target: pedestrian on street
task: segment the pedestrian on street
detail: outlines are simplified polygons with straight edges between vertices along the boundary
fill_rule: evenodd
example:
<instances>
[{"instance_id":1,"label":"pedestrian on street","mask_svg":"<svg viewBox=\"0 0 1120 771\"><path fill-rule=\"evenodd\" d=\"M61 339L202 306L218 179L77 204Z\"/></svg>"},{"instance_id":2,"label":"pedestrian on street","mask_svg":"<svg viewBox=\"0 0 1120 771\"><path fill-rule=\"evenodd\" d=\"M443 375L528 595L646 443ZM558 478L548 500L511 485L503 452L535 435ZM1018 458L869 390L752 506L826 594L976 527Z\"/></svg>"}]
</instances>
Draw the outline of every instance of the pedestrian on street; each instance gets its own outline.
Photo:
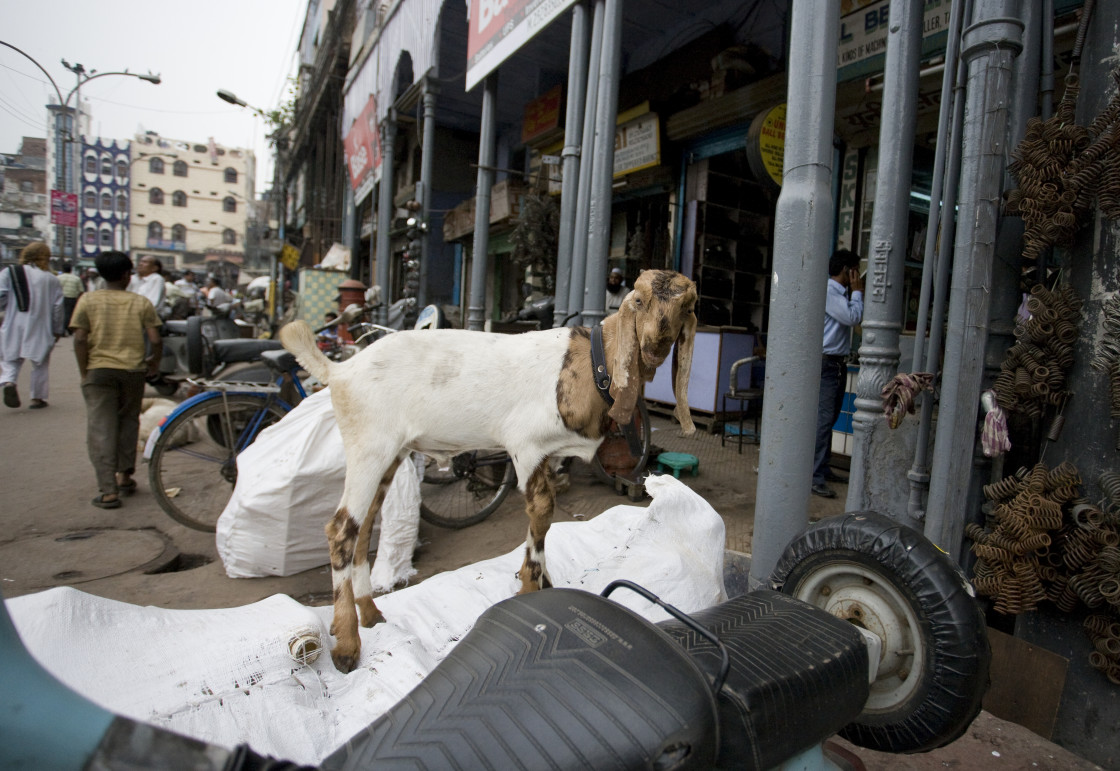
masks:
<instances>
[{"instance_id":1,"label":"pedestrian on street","mask_svg":"<svg viewBox=\"0 0 1120 771\"><path fill-rule=\"evenodd\" d=\"M174 282L182 294L187 299L189 307L192 313L197 312L200 302L200 290L198 286L195 282L195 275L193 271L189 270L185 270L182 278Z\"/></svg>"},{"instance_id":2,"label":"pedestrian on street","mask_svg":"<svg viewBox=\"0 0 1120 771\"><path fill-rule=\"evenodd\" d=\"M81 278L74 275L72 265L68 262L64 262L61 268L61 273L57 276L63 291L64 313L64 329L68 327L71 318L79 296L85 292L85 285ZM69 333L64 330L64 336Z\"/></svg>"},{"instance_id":3,"label":"pedestrian on street","mask_svg":"<svg viewBox=\"0 0 1120 771\"><path fill-rule=\"evenodd\" d=\"M138 259L135 272L129 284L128 290L146 297L158 311L164 303L165 293L165 283L162 273L162 262L155 257L148 254Z\"/></svg>"},{"instance_id":4,"label":"pedestrian on street","mask_svg":"<svg viewBox=\"0 0 1120 771\"><path fill-rule=\"evenodd\" d=\"M206 299L206 303L212 310L216 310L219 306L233 302L233 296L223 288L220 280L215 276L210 276L203 291Z\"/></svg>"},{"instance_id":5,"label":"pedestrian on street","mask_svg":"<svg viewBox=\"0 0 1120 771\"><path fill-rule=\"evenodd\" d=\"M63 290L59 280L49 271L50 249L44 242L32 242L21 251L19 263L0 272L0 309L6 312L0 331L0 385L5 406L17 409L21 404L16 384L23 361L28 360L32 365L29 409L40 409L48 406L49 384L49 358L55 343L65 330Z\"/></svg>"},{"instance_id":6,"label":"pedestrian on street","mask_svg":"<svg viewBox=\"0 0 1120 771\"><path fill-rule=\"evenodd\" d=\"M605 311L607 315L617 312L620 308L623 301L627 294L627 288L625 283L623 271L616 267L611 269L608 275L606 287L605 302Z\"/></svg>"},{"instance_id":7,"label":"pedestrian on street","mask_svg":"<svg viewBox=\"0 0 1120 771\"><path fill-rule=\"evenodd\" d=\"M84 295L80 298L71 323L74 334L74 350L82 380L81 389L87 408L87 447L100 492L92 501L92 505L105 509L120 508L120 496L133 493L137 485L132 476L135 470L140 414L146 375L157 376L162 353L161 322L147 297L127 291L133 264L125 253L107 250L96 257L96 264L107 285L106 289ZM145 358L145 337L151 354Z\"/></svg>"},{"instance_id":8,"label":"pedestrian on street","mask_svg":"<svg viewBox=\"0 0 1120 771\"><path fill-rule=\"evenodd\" d=\"M834 498L837 494L825 483L829 481L844 483L848 479L831 471L830 464L832 428L840 414L843 402L852 328L862 321L864 284L859 272L860 257L847 249L836 250L829 261L829 272L823 338L821 379L819 393L814 465L811 492L821 497Z\"/></svg>"}]
</instances>

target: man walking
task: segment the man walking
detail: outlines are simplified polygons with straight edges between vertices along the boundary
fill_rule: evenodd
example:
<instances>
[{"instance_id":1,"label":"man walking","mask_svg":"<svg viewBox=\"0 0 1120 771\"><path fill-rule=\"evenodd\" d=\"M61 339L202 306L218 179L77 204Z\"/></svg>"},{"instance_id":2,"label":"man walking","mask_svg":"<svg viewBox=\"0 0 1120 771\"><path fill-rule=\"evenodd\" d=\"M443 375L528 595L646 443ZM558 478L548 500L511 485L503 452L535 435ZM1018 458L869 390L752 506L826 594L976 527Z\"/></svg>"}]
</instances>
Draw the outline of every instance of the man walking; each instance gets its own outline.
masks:
<instances>
[{"instance_id":1,"label":"man walking","mask_svg":"<svg viewBox=\"0 0 1120 771\"><path fill-rule=\"evenodd\" d=\"M825 482L847 482L846 478L835 474L829 466L832 428L841 413L847 370L847 361L850 349L852 327L861 322L863 309L863 281L859 272L860 257L847 249L836 250L829 261L829 275L823 336L822 361L813 477L810 491L815 495L832 499L837 495Z\"/></svg>"},{"instance_id":2,"label":"man walking","mask_svg":"<svg viewBox=\"0 0 1120 771\"><path fill-rule=\"evenodd\" d=\"M147 255L139 259L136 266L136 271L128 286L128 291L139 294L147 298L158 311L164 302L165 292L165 283L162 273L162 262L153 256Z\"/></svg>"},{"instance_id":3,"label":"man walking","mask_svg":"<svg viewBox=\"0 0 1120 771\"><path fill-rule=\"evenodd\" d=\"M150 301L141 295L127 291L132 267L131 259L123 252L109 251L97 255L96 266L106 282L106 289L82 295L70 323L74 333L74 350L82 380L81 388L87 407L87 447L101 493L91 501L94 506L105 509L121 507L120 495L134 492L137 485L133 479L139 430L139 418L146 374L157 375L162 354L161 323ZM150 346L151 354L145 358L145 336Z\"/></svg>"},{"instance_id":4,"label":"man walking","mask_svg":"<svg viewBox=\"0 0 1120 771\"><path fill-rule=\"evenodd\" d=\"M64 312L64 329L68 326L79 296L85 292L84 282L72 272L72 265L68 262L64 262L61 268L61 273L57 276L63 292Z\"/></svg>"},{"instance_id":5,"label":"man walking","mask_svg":"<svg viewBox=\"0 0 1120 771\"><path fill-rule=\"evenodd\" d=\"M21 404L16 384L22 364L26 359L32 366L30 385L30 410L48 407L50 354L57 340L64 333L63 320L64 305L61 283L49 270L50 248L44 242L32 242L21 251L18 265L9 266L0 273L0 311L5 311L5 317L0 328L0 385L5 406L17 409Z\"/></svg>"}]
</instances>

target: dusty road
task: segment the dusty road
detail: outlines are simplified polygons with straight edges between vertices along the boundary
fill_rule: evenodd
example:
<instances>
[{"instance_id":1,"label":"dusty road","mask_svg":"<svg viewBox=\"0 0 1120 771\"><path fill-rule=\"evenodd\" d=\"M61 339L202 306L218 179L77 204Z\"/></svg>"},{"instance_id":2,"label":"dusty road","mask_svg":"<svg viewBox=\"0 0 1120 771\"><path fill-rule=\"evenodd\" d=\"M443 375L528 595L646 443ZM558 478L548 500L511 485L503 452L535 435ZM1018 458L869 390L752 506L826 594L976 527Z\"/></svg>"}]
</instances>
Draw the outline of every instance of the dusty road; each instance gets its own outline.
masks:
<instances>
[{"instance_id":1,"label":"dusty road","mask_svg":"<svg viewBox=\"0 0 1120 771\"><path fill-rule=\"evenodd\" d=\"M320 567L293 576L250 579L228 579L217 555L212 535L189 530L174 522L160 510L148 488L145 466L138 467L139 490L117 510L101 510L89 504L97 489L85 449L85 413L69 337L58 344L52 359L50 408L28 411L27 367L19 383L24 408L0 410L0 593L9 598L61 585L124 602L170 608L216 608L241 606L281 592L313 606L329 604L331 588L329 570ZM1001 768L1006 769L1087 769L1096 767L1021 727L982 713L967 735L945 749L917 756L897 756L854 750L867 769ZM695 454L701 459L700 475L682 479L711 503L726 521L728 548L750 552L758 447L745 444L741 455L732 447L720 448L719 437L703 433L682 440L666 419L655 419L654 445ZM487 521L462 531L446 531L421 522L421 546L413 559L420 579L510 551L523 542L525 523L520 495L514 494ZM591 516L628 500L593 479L587 467L575 465L572 489L558 500L557 520ZM814 519L842 512L842 497L831 501L811 498L809 516Z\"/></svg>"}]
</instances>

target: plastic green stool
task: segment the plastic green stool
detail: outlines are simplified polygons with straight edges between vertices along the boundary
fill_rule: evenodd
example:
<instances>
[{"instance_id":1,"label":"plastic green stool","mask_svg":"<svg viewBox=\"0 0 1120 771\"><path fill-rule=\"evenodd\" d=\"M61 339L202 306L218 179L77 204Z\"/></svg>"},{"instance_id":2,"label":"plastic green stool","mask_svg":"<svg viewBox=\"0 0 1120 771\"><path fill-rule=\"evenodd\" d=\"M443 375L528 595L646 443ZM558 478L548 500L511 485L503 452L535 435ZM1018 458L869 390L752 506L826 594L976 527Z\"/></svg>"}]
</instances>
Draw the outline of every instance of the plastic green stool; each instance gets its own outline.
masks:
<instances>
[{"instance_id":1,"label":"plastic green stool","mask_svg":"<svg viewBox=\"0 0 1120 771\"><path fill-rule=\"evenodd\" d=\"M690 468L692 476L697 476L699 472L699 459L694 455L683 453L668 452L659 454L657 460L660 471L665 471L671 469L674 477L679 479L681 470Z\"/></svg>"}]
</instances>

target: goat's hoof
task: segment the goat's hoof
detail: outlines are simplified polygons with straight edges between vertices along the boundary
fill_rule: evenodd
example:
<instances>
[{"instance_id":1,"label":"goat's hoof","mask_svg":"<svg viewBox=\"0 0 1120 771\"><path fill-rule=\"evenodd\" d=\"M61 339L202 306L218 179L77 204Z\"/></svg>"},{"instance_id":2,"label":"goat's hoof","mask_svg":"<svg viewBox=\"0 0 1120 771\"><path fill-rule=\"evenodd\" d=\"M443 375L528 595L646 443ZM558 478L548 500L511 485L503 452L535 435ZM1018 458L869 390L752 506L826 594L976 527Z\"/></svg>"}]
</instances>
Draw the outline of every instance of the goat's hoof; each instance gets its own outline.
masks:
<instances>
[{"instance_id":1,"label":"goat's hoof","mask_svg":"<svg viewBox=\"0 0 1120 771\"><path fill-rule=\"evenodd\" d=\"M359 656L357 651L350 653L344 653L337 650L331 651L331 658L337 670L344 674L348 674L356 668Z\"/></svg>"},{"instance_id":2,"label":"goat's hoof","mask_svg":"<svg viewBox=\"0 0 1120 771\"><path fill-rule=\"evenodd\" d=\"M362 600L359 600L358 605L360 621L361 626L369 628L380 622L384 621L384 616L369 597Z\"/></svg>"}]
</instances>

